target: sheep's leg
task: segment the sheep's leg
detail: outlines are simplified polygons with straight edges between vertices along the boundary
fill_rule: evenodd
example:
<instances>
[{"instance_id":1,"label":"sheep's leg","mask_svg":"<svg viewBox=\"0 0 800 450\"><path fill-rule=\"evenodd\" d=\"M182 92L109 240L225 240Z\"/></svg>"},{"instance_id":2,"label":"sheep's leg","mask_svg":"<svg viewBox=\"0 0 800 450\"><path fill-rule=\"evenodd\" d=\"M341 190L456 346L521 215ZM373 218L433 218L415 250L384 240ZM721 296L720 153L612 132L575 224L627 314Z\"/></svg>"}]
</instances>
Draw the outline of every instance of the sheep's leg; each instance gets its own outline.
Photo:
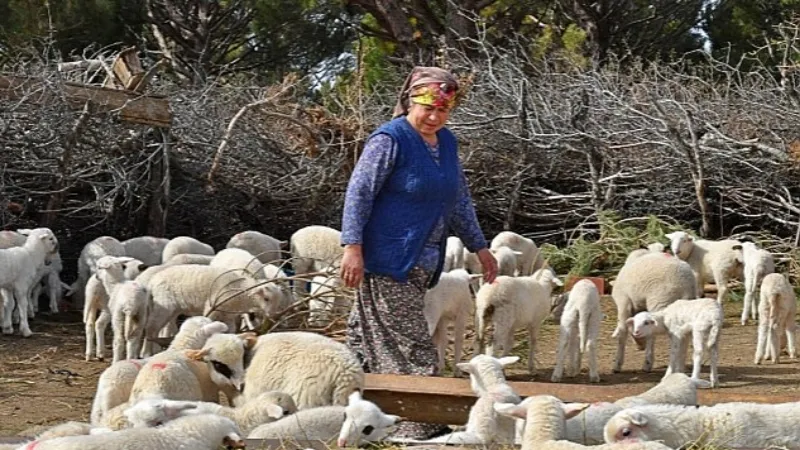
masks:
<instances>
[{"instance_id":1,"label":"sheep's leg","mask_svg":"<svg viewBox=\"0 0 800 450\"><path fill-rule=\"evenodd\" d=\"M617 337L617 352L614 366L611 370L615 373L620 373L624 362L626 339L627 341L628 331L625 321L627 317L619 321L613 335Z\"/></svg>"},{"instance_id":2,"label":"sheep's leg","mask_svg":"<svg viewBox=\"0 0 800 450\"><path fill-rule=\"evenodd\" d=\"M113 353L113 363L125 359L124 355L125 347L125 337L124 316L121 312L115 311L112 314L113 346L112 355Z\"/></svg>"},{"instance_id":3,"label":"sheep's leg","mask_svg":"<svg viewBox=\"0 0 800 450\"><path fill-rule=\"evenodd\" d=\"M85 318L85 337L86 341L85 360L90 362L91 357L95 350L94 348L95 340L95 326L97 318L96 309L92 309L84 314Z\"/></svg>"},{"instance_id":4,"label":"sheep's leg","mask_svg":"<svg viewBox=\"0 0 800 450\"><path fill-rule=\"evenodd\" d=\"M646 372L651 372L652 370L654 359L654 337L655 336L651 335L646 338L645 349L645 358L642 371Z\"/></svg>"},{"instance_id":5,"label":"sheep's leg","mask_svg":"<svg viewBox=\"0 0 800 450\"><path fill-rule=\"evenodd\" d=\"M759 320L758 329L758 335L757 340L756 351L754 359L754 364L759 365L764 358L767 344L767 337L769 332L768 325L763 317Z\"/></svg>"},{"instance_id":6,"label":"sheep's leg","mask_svg":"<svg viewBox=\"0 0 800 450\"><path fill-rule=\"evenodd\" d=\"M589 368L589 379L591 383L597 383L601 381L598 371L597 362L597 355L596 340L591 336L587 338L586 344L587 360Z\"/></svg>"},{"instance_id":7,"label":"sheep's leg","mask_svg":"<svg viewBox=\"0 0 800 450\"><path fill-rule=\"evenodd\" d=\"M126 355L126 359L137 359L140 351L141 351L141 345L143 334L143 329L140 324L134 329L128 329L127 332Z\"/></svg>"},{"instance_id":8,"label":"sheep's leg","mask_svg":"<svg viewBox=\"0 0 800 450\"><path fill-rule=\"evenodd\" d=\"M699 330L692 331L693 360L692 379L699 380L702 366L702 362L705 346L704 334Z\"/></svg>"},{"instance_id":9,"label":"sheep's leg","mask_svg":"<svg viewBox=\"0 0 800 450\"><path fill-rule=\"evenodd\" d=\"M569 352L569 356L571 359L571 363L569 368L568 366L568 376L573 377L577 376L580 372L582 360L583 353L580 347L579 339L573 338L570 343Z\"/></svg>"},{"instance_id":10,"label":"sheep's leg","mask_svg":"<svg viewBox=\"0 0 800 450\"><path fill-rule=\"evenodd\" d=\"M686 369L686 360L689 346L690 342L687 336L680 336L680 344L681 342L680 350L678 356L676 370L681 373L685 373Z\"/></svg>"},{"instance_id":11,"label":"sheep's leg","mask_svg":"<svg viewBox=\"0 0 800 450\"><path fill-rule=\"evenodd\" d=\"M1 306L3 310L2 317L2 334L13 334L12 318L15 301L12 293L6 289L0 289L0 299L3 301Z\"/></svg>"},{"instance_id":12,"label":"sheep's leg","mask_svg":"<svg viewBox=\"0 0 800 450\"><path fill-rule=\"evenodd\" d=\"M28 319L29 297L28 299L29 287L24 283L16 282L14 289L14 295L16 299L18 308L20 321L19 322L19 328L20 334L24 337L30 337L32 333L29 327Z\"/></svg>"},{"instance_id":13,"label":"sheep's leg","mask_svg":"<svg viewBox=\"0 0 800 450\"><path fill-rule=\"evenodd\" d=\"M454 366L454 375L458 377L462 375L456 364L460 362L463 355L463 342L466 329L466 322L467 318L465 314L460 314L456 319L454 326Z\"/></svg>"},{"instance_id":14,"label":"sheep's leg","mask_svg":"<svg viewBox=\"0 0 800 450\"><path fill-rule=\"evenodd\" d=\"M58 313L58 303L60 299L61 285L61 281L57 273L52 272L48 275L47 282L48 287L49 307L51 313Z\"/></svg>"},{"instance_id":15,"label":"sheep's leg","mask_svg":"<svg viewBox=\"0 0 800 450\"><path fill-rule=\"evenodd\" d=\"M571 338L571 327L560 325L560 335L557 349L556 364L551 377L551 382L560 382L563 376L566 354Z\"/></svg>"},{"instance_id":16,"label":"sheep's leg","mask_svg":"<svg viewBox=\"0 0 800 450\"><path fill-rule=\"evenodd\" d=\"M719 347L719 340L711 345L708 349L710 353L710 360L709 364L710 368L710 377L711 387L714 388L719 387L718 371Z\"/></svg>"},{"instance_id":17,"label":"sheep's leg","mask_svg":"<svg viewBox=\"0 0 800 450\"><path fill-rule=\"evenodd\" d=\"M95 330L97 343L96 356L99 361L104 361L105 341L105 336L106 330L111 320L111 312L106 308L101 309L100 314L95 323Z\"/></svg>"},{"instance_id":18,"label":"sheep's leg","mask_svg":"<svg viewBox=\"0 0 800 450\"><path fill-rule=\"evenodd\" d=\"M796 357L795 338L796 340L796 331L791 322L786 328L785 334L787 342L787 347L788 353L790 358L795 359ZM791 317L788 319L793 322L795 318Z\"/></svg>"},{"instance_id":19,"label":"sheep's leg","mask_svg":"<svg viewBox=\"0 0 800 450\"><path fill-rule=\"evenodd\" d=\"M664 377L668 376L674 372L678 371L678 362L680 351L681 342L677 336L670 334L669 337L670 341L669 350L669 363L665 372Z\"/></svg>"},{"instance_id":20,"label":"sheep's leg","mask_svg":"<svg viewBox=\"0 0 800 450\"><path fill-rule=\"evenodd\" d=\"M41 286L40 281L36 281L36 282L31 288L29 295L29 300L27 314L29 319L35 318L35 316L38 311L38 304L39 298L41 294Z\"/></svg>"},{"instance_id":21,"label":"sheep's leg","mask_svg":"<svg viewBox=\"0 0 800 450\"><path fill-rule=\"evenodd\" d=\"M727 297L728 289L728 280L726 274L721 270L715 270L713 274L714 281L716 285L718 291L717 300L720 305L724 302Z\"/></svg>"},{"instance_id":22,"label":"sheep's leg","mask_svg":"<svg viewBox=\"0 0 800 450\"><path fill-rule=\"evenodd\" d=\"M779 363L780 355L780 339L776 330L776 326L773 322L769 327L769 331L767 337L767 347L772 356L772 362L775 364Z\"/></svg>"},{"instance_id":23,"label":"sheep's leg","mask_svg":"<svg viewBox=\"0 0 800 450\"><path fill-rule=\"evenodd\" d=\"M437 368L440 373L445 369L445 355L448 338L447 335L446 324L442 320L434 331L432 339L437 351Z\"/></svg>"},{"instance_id":24,"label":"sheep's leg","mask_svg":"<svg viewBox=\"0 0 800 450\"><path fill-rule=\"evenodd\" d=\"M743 307L743 311L741 317L741 324L746 325L749 316L752 308L752 312L757 308L752 305L753 301L754 293L751 291L749 286L746 286L746 290L743 302L744 303Z\"/></svg>"},{"instance_id":25,"label":"sheep's leg","mask_svg":"<svg viewBox=\"0 0 800 450\"><path fill-rule=\"evenodd\" d=\"M535 359L538 328L534 327L528 327L529 337L528 371L532 378L536 376ZM509 333L513 337L513 333Z\"/></svg>"}]
</instances>

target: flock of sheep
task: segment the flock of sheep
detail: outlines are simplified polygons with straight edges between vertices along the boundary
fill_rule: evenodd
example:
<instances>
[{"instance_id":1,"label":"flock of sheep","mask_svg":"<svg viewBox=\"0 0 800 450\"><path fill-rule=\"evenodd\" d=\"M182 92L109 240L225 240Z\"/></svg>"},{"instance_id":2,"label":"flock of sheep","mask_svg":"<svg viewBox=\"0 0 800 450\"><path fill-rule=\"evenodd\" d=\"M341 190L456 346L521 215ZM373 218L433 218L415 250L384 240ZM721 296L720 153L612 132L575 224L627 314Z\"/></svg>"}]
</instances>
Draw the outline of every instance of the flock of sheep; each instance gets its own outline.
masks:
<instances>
[{"instance_id":1,"label":"flock of sheep","mask_svg":"<svg viewBox=\"0 0 800 450\"><path fill-rule=\"evenodd\" d=\"M20 449L126 448L172 449L176 442L192 442L191 448L241 447L242 437L336 440L339 446L386 439L401 418L383 413L376 405L360 397L365 377L357 359L345 345L320 334L302 331L276 331L257 337L251 330L303 307L308 325L323 328L350 309L351 293L344 289L335 269L343 254L337 229L310 225L295 232L288 243L252 230L234 235L221 251L186 235L169 240L145 236L122 241L104 235L85 245L78 260L78 279L70 286L61 282L57 237L47 228L0 233L0 281L2 333L11 334L16 320L21 336L31 336L27 318L34 317L40 290L49 295L51 311L56 312L63 287L84 310L87 358L104 359L106 327L112 323L112 363L100 376L89 423L68 422L40 434ZM520 359L510 355L515 330L526 329L529 337L528 370L535 375L536 339L543 321L551 315L560 325L557 363L551 381L579 374L583 354L588 357L590 382L599 382L596 351L601 319L600 294L592 282L582 279L565 295L552 295L561 282L531 240L512 232L501 232L491 241L491 250L498 260L499 276L493 284L482 284L480 264L455 236L448 239L442 280L426 294L424 313L443 369L450 328L454 333L454 374L468 373L477 397L465 429L430 441L471 444L522 443L524 448L578 448L585 444L627 442L624 448L673 449L689 441L708 438L708 428L741 446L783 445L800 439L798 433L778 423L762 433L730 434L764 415L794 413L795 405L728 404L694 409L678 405L695 405L697 387L718 387L717 364L723 304L731 278L743 278L746 293L742 324L751 318L759 321L756 364L766 358L778 363L784 342L791 357L795 358L795 296L786 276L776 273L772 255L749 242L700 240L681 232L669 233L671 255L658 243L631 253L615 279L612 295L618 311L616 372L621 369L628 333L645 353L644 370L652 370L654 336L665 333L670 339L670 360L663 382L647 393L613 403L569 404L545 395L521 400L505 380L502 368ZM474 310L476 357L461 363L466 325ZM718 299L701 299L705 282L717 283ZM683 374L690 339L694 349L692 377ZM699 379L704 353L709 353L710 383ZM168 348L161 349L157 342L174 335ZM289 260L295 275L289 277L282 267ZM484 331L491 323L494 331L489 338ZM222 393L231 406L219 404ZM187 317L178 329L178 317Z\"/></svg>"}]
</instances>

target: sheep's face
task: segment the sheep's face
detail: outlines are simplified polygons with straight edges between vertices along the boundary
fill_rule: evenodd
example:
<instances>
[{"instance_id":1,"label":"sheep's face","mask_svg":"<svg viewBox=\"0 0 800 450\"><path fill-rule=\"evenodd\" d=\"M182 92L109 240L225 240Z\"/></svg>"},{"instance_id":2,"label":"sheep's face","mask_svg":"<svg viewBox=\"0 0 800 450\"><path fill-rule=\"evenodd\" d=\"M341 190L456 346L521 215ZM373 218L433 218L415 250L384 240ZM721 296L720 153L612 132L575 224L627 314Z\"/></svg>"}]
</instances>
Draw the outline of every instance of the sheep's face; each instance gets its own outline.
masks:
<instances>
[{"instance_id":1,"label":"sheep's face","mask_svg":"<svg viewBox=\"0 0 800 450\"><path fill-rule=\"evenodd\" d=\"M563 293L560 295L554 296L551 301L551 314L555 323L560 324L561 320L567 301L568 301L569 293Z\"/></svg>"},{"instance_id":2,"label":"sheep's face","mask_svg":"<svg viewBox=\"0 0 800 450\"><path fill-rule=\"evenodd\" d=\"M280 287L279 287L273 283L265 283L254 289L254 294L257 298L258 310L250 311L258 314L262 314L266 317L275 318L280 313L284 306L282 301L284 297L284 294Z\"/></svg>"},{"instance_id":3,"label":"sheep's face","mask_svg":"<svg viewBox=\"0 0 800 450\"><path fill-rule=\"evenodd\" d=\"M619 412L608 421L604 429L604 438L607 443L612 443L622 441L633 441L637 440L646 441L650 440L647 434L647 418L640 411L633 409L627 409Z\"/></svg>"},{"instance_id":4,"label":"sheep's face","mask_svg":"<svg viewBox=\"0 0 800 450\"><path fill-rule=\"evenodd\" d=\"M96 270L98 275L103 272L107 272L115 278L120 278L124 276L125 270L125 265L134 261L138 263L142 262L129 257L104 256L96 261Z\"/></svg>"},{"instance_id":5,"label":"sheep's face","mask_svg":"<svg viewBox=\"0 0 800 450\"><path fill-rule=\"evenodd\" d=\"M143 262L137 259L131 259L123 264L123 270L125 278L129 280L133 280L134 279L145 270L148 268Z\"/></svg>"},{"instance_id":6,"label":"sheep's face","mask_svg":"<svg viewBox=\"0 0 800 450\"><path fill-rule=\"evenodd\" d=\"M214 384L221 388L227 387L241 393L244 386L244 358L246 350L251 345L249 336L226 334L216 334L208 338L203 348L197 355L208 364L209 373Z\"/></svg>"},{"instance_id":7,"label":"sheep's face","mask_svg":"<svg viewBox=\"0 0 800 450\"><path fill-rule=\"evenodd\" d=\"M655 333L656 322L649 313L645 311L637 314L633 317L627 319L626 323L631 331L633 338L639 340L644 339Z\"/></svg>"},{"instance_id":8,"label":"sheep's face","mask_svg":"<svg viewBox=\"0 0 800 450\"><path fill-rule=\"evenodd\" d=\"M362 441L377 441L383 439L389 435L396 424L403 420L398 416L385 414L373 403L362 399L360 393L357 391L350 395L344 414L344 421L337 441L338 447L356 446Z\"/></svg>"},{"instance_id":9,"label":"sheep's face","mask_svg":"<svg viewBox=\"0 0 800 450\"><path fill-rule=\"evenodd\" d=\"M248 402L240 408L250 408L248 407L262 408L266 405L270 405L275 408L270 408L268 411L273 419L278 419L281 417L293 414L297 411L297 407L291 395L278 391L268 391L260 394L254 399ZM279 415L273 414L273 409L275 412L280 411Z\"/></svg>"},{"instance_id":10,"label":"sheep's face","mask_svg":"<svg viewBox=\"0 0 800 450\"><path fill-rule=\"evenodd\" d=\"M489 355L479 354L466 363L457 363L457 367L462 371L470 374L471 389L476 393L486 392L485 382L490 381L492 382L505 380L503 368L518 361L520 357L512 356L497 358Z\"/></svg>"},{"instance_id":11,"label":"sheep's face","mask_svg":"<svg viewBox=\"0 0 800 450\"><path fill-rule=\"evenodd\" d=\"M693 248L693 238L685 232L674 232L665 235L666 238L670 239L670 248L673 254L680 259L687 260Z\"/></svg>"},{"instance_id":12,"label":"sheep's face","mask_svg":"<svg viewBox=\"0 0 800 450\"><path fill-rule=\"evenodd\" d=\"M28 236L28 239L38 239L44 247L46 255L54 255L58 253L59 245L57 238L49 228L37 228L30 230L26 229L18 230L21 234ZM46 265L50 265L50 258L47 258Z\"/></svg>"}]
</instances>

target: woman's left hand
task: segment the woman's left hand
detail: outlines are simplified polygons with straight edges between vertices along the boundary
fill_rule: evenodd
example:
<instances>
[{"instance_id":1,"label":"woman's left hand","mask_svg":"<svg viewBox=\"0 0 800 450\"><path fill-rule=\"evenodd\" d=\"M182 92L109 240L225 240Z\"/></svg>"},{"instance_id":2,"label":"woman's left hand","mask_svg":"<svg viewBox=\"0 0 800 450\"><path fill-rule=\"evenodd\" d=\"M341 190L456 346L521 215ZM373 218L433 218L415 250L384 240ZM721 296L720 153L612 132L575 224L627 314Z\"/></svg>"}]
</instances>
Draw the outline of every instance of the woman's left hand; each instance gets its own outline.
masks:
<instances>
[{"instance_id":1,"label":"woman's left hand","mask_svg":"<svg viewBox=\"0 0 800 450\"><path fill-rule=\"evenodd\" d=\"M494 256L488 248L485 248L478 250L477 255L483 269L483 278L484 282L488 283L492 283L496 278L498 269L497 262Z\"/></svg>"}]
</instances>

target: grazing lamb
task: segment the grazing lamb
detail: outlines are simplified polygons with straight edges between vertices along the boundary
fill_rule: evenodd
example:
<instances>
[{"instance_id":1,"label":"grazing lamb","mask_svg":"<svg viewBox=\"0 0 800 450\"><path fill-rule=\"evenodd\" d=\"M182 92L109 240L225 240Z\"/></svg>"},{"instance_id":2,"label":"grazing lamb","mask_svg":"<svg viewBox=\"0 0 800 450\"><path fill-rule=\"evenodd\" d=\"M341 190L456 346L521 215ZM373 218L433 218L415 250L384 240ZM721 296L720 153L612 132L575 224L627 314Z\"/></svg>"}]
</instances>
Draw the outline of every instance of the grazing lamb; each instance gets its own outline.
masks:
<instances>
[{"instance_id":1,"label":"grazing lamb","mask_svg":"<svg viewBox=\"0 0 800 450\"><path fill-rule=\"evenodd\" d=\"M231 419L213 414L204 414L181 417L155 428L134 428L108 433L63 437L45 440L38 440L21 446L19 450L105 450L114 449L137 450L170 450L181 449L204 450L216 450L222 445L231 448L245 448L237 426Z\"/></svg>"},{"instance_id":2,"label":"grazing lamb","mask_svg":"<svg viewBox=\"0 0 800 450\"><path fill-rule=\"evenodd\" d=\"M455 236L449 236L446 241L444 265L442 271L447 272L458 269L465 269L464 260L465 247L461 239Z\"/></svg>"},{"instance_id":3,"label":"grazing lamb","mask_svg":"<svg viewBox=\"0 0 800 450\"><path fill-rule=\"evenodd\" d=\"M308 273L326 271L328 267L337 267L343 255L343 248L340 243L341 232L332 228L314 225L301 228L292 235L290 241L290 248L292 259L292 264L296 277ZM295 294L307 294L306 283L301 280L295 280L294 284Z\"/></svg>"},{"instance_id":4,"label":"grazing lamb","mask_svg":"<svg viewBox=\"0 0 800 450\"><path fill-rule=\"evenodd\" d=\"M702 297L704 293L704 283L709 282L715 282L718 291L717 300L721 303L727 296L729 280L736 277L742 278L742 264L743 260L741 242L733 239L715 241L696 239L684 232L680 231L665 235L671 242L671 250L675 256L687 262L691 267L695 276L697 295L692 297Z\"/></svg>"},{"instance_id":5,"label":"grazing lamb","mask_svg":"<svg viewBox=\"0 0 800 450\"><path fill-rule=\"evenodd\" d=\"M625 346L628 334L627 320L638 312L645 311L658 311L678 299L696 298L696 285L694 275L688 263L676 257L662 253L654 253L638 257L622 267L613 285L612 296L617 308L617 326L612 336L617 338L617 353L613 371L620 372L623 366ZM654 340L650 337L646 342L646 350L643 370L648 372L652 369ZM636 342L640 349L645 347L645 342L640 340Z\"/></svg>"},{"instance_id":6,"label":"grazing lamb","mask_svg":"<svg viewBox=\"0 0 800 450\"><path fill-rule=\"evenodd\" d=\"M578 414L590 405L581 403L573 403L565 404L555 397L546 395L527 397L520 404L506 403L497 403L494 407L499 414L519 419L524 419L526 423L522 440L522 450L573 450L584 449L607 450L670 450L670 448L662 444L654 442L633 442L622 444L610 444L589 447L572 442L563 440L565 432L565 422Z\"/></svg>"},{"instance_id":7,"label":"grazing lamb","mask_svg":"<svg viewBox=\"0 0 800 450\"><path fill-rule=\"evenodd\" d=\"M213 256L215 253L213 247L194 238L187 236L179 236L170 240L163 248L161 261L164 262L168 261L177 254L195 254Z\"/></svg>"},{"instance_id":8,"label":"grazing lamb","mask_svg":"<svg viewBox=\"0 0 800 450\"><path fill-rule=\"evenodd\" d=\"M719 404L712 406L640 405L617 412L607 423L604 431L606 443L621 442L634 439L646 441L659 441L670 447L679 448L690 442L700 448L709 445L723 445L728 448L765 448L773 446L794 446L800 439L800 427L796 426L796 419L800 414L800 403L765 404L732 402Z\"/></svg>"},{"instance_id":9,"label":"grazing lamb","mask_svg":"<svg viewBox=\"0 0 800 450\"><path fill-rule=\"evenodd\" d=\"M364 387L364 373L359 361L347 346L332 339L321 335L307 332L274 332L259 337L257 343L250 352L250 358L244 384L243 401L248 402L263 392L277 390L291 395L300 409L331 405L347 405L349 394Z\"/></svg>"},{"instance_id":10,"label":"grazing lamb","mask_svg":"<svg viewBox=\"0 0 800 450\"><path fill-rule=\"evenodd\" d=\"M564 372L564 360L567 359L567 376L573 377L577 375L580 370L582 354L588 354L590 382L599 382L600 378L597 369L597 362L596 347L602 320L602 313L600 305L600 296L596 286L589 280L583 279L574 284L567 301L560 319L560 334L555 368L551 378L551 382L560 382Z\"/></svg>"},{"instance_id":11,"label":"grazing lamb","mask_svg":"<svg viewBox=\"0 0 800 450\"><path fill-rule=\"evenodd\" d=\"M78 260L78 276L76 280L70 287L68 295L72 297L76 307L81 308L83 307L85 288L87 282L90 276L95 273L97 260L104 256L126 256L125 249L121 242L115 238L108 236L101 236L91 241L84 246Z\"/></svg>"},{"instance_id":12,"label":"grazing lamb","mask_svg":"<svg viewBox=\"0 0 800 450\"><path fill-rule=\"evenodd\" d=\"M354 391L349 395L346 406L338 405L317 407L308 409L302 409L291 415L275 422L259 426L250 433L248 439L271 439L316 440L330 441L336 437L338 447L356 447L363 441L370 442L383 440L389 434L395 425L401 421L401 417L385 414L373 403L362 399L360 391Z\"/></svg>"},{"instance_id":13,"label":"grazing lamb","mask_svg":"<svg viewBox=\"0 0 800 450\"><path fill-rule=\"evenodd\" d=\"M341 278L337 276L314 276L311 282L310 300L308 302L309 313L308 318L308 322L309 326L319 328L328 326L335 318L344 316L349 312L350 304L349 298L342 292L344 285Z\"/></svg>"},{"instance_id":14,"label":"grazing lamb","mask_svg":"<svg viewBox=\"0 0 800 450\"><path fill-rule=\"evenodd\" d=\"M230 401L235 401L242 389L245 375L244 366L245 351L255 345L256 339L252 333L245 333L241 335L225 334L216 334L210 337L201 350L186 350L160 353L150 358L142 368L133 385L129 401L133 404L146 397L157 396L174 400L183 400L219 402L219 391L223 392Z\"/></svg>"},{"instance_id":15,"label":"grazing lamb","mask_svg":"<svg viewBox=\"0 0 800 450\"><path fill-rule=\"evenodd\" d=\"M721 305L713 299L702 298L693 300L678 300L657 312L641 311L627 321L628 326L632 328L632 333L635 339L645 339L657 334L667 334L670 339L670 361L665 377L674 372L683 372L685 368L685 360L689 342L689 338L691 334L693 349L693 364L692 379L699 379L704 351L708 351L710 355L710 381L712 387L719 387L717 367L719 348L719 337L723 324L724 317Z\"/></svg>"},{"instance_id":16,"label":"grazing lamb","mask_svg":"<svg viewBox=\"0 0 800 450\"><path fill-rule=\"evenodd\" d=\"M15 300L19 315L19 332L24 337L29 337L32 333L29 327L28 316L30 297L34 284L38 283L37 273L40 268L47 264L48 259L58 253L58 240L49 228L37 228L30 231L23 246L0 250L0 291L4 291L3 296L5 305L0 311L3 334L9 334L13 333L11 313L12 309L11 299ZM3 314L4 309L7 314Z\"/></svg>"},{"instance_id":17,"label":"grazing lamb","mask_svg":"<svg viewBox=\"0 0 800 450\"><path fill-rule=\"evenodd\" d=\"M533 240L526 238L516 233L508 231L503 231L495 236L491 242L490 248L495 249L504 246L521 253L517 258L517 273L521 276L527 276L544 267L544 258Z\"/></svg>"},{"instance_id":18,"label":"grazing lamb","mask_svg":"<svg viewBox=\"0 0 800 450\"><path fill-rule=\"evenodd\" d=\"M770 359L777 364L780 358L781 345L781 336L785 334L790 358L796 358L796 349L795 345L797 325L795 320L796 312L796 298L794 290L784 274L772 273L765 276L761 285L759 312L758 338L754 364L760 364L765 357Z\"/></svg>"},{"instance_id":19,"label":"grazing lamb","mask_svg":"<svg viewBox=\"0 0 800 450\"><path fill-rule=\"evenodd\" d=\"M426 292L424 299L424 312L433 341L438 353L438 368L441 372L445 366L445 351L449 341L448 332L448 325L453 324L454 342L454 360L458 363L461 359L467 320L473 307L469 284L471 276L463 269L455 269L448 272L443 272L436 286ZM453 373L457 377L461 376L460 369L456 366Z\"/></svg>"},{"instance_id":20,"label":"grazing lamb","mask_svg":"<svg viewBox=\"0 0 800 450\"><path fill-rule=\"evenodd\" d=\"M754 303L756 292L761 284L763 279L768 274L775 272L775 266L774 259L771 253L765 250L757 248L755 244L751 242L744 242L742 245L742 252L744 264L744 284L745 288L744 305L741 320L742 325L746 325L749 314L754 321L758 316L759 307Z\"/></svg>"},{"instance_id":21,"label":"grazing lamb","mask_svg":"<svg viewBox=\"0 0 800 450\"><path fill-rule=\"evenodd\" d=\"M142 261L142 263L148 266L154 266L163 263L162 258L163 250L169 241L169 239L150 236L138 236L122 242L126 256Z\"/></svg>"},{"instance_id":22,"label":"grazing lamb","mask_svg":"<svg viewBox=\"0 0 800 450\"><path fill-rule=\"evenodd\" d=\"M492 342L486 349L486 354L493 355L495 346L500 347L500 356L506 356L512 350L514 330L525 327L528 331L529 340L528 371L535 377L535 361L536 341L541 324L550 313L552 289L563 284L549 267L538 270L529 276L516 277L500 276L491 284L483 284L476 297L475 325L477 351L484 352L484 328L490 320L494 326L494 334Z\"/></svg>"},{"instance_id":23,"label":"grazing lamb","mask_svg":"<svg viewBox=\"0 0 800 450\"><path fill-rule=\"evenodd\" d=\"M287 242L279 240L266 234L255 231L246 231L235 234L227 243L226 248L236 248L245 250L257 257L259 261L265 264L278 261L282 259L282 249L287 246Z\"/></svg>"}]
</instances>

